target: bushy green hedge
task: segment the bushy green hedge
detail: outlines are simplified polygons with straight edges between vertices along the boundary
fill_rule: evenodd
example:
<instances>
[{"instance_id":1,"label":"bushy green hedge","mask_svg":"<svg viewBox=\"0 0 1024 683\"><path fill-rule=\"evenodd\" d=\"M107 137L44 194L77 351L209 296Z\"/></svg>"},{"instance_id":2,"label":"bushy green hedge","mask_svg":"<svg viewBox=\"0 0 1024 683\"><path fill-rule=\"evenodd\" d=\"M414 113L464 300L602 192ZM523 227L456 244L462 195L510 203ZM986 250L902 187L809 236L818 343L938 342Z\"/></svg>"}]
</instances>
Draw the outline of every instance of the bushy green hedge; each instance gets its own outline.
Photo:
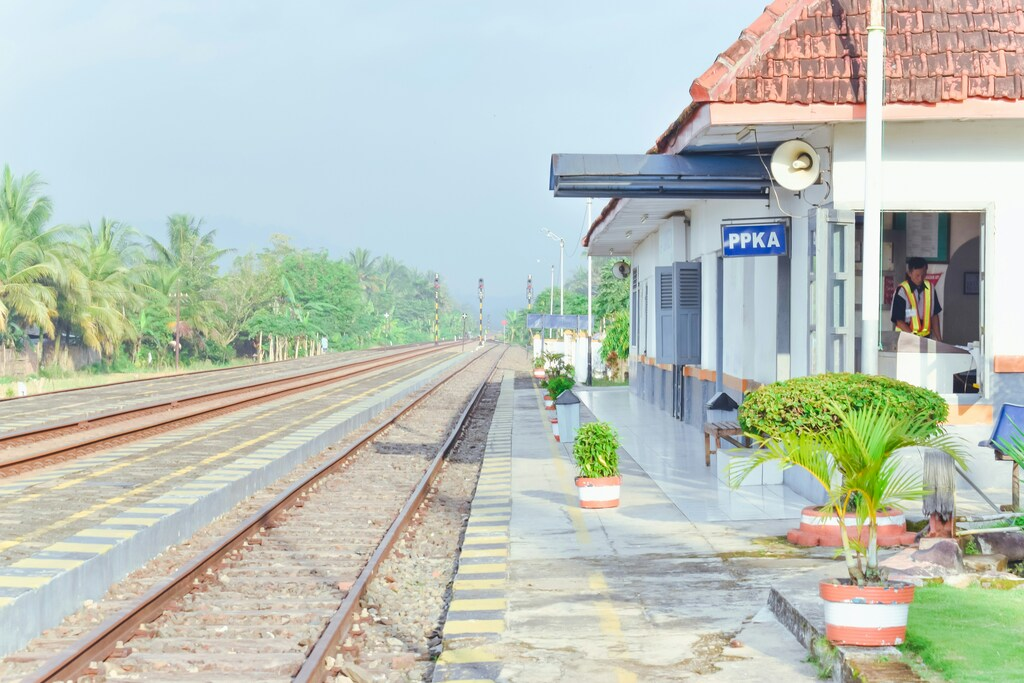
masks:
<instances>
[{"instance_id":1,"label":"bushy green hedge","mask_svg":"<svg viewBox=\"0 0 1024 683\"><path fill-rule=\"evenodd\" d=\"M884 377L847 373L829 373L819 375L796 378L763 386L747 395L738 412L739 423L746 433L773 436L791 432L805 434L819 433L833 429L838 423L838 418L830 407L830 401L846 412L867 407L888 407L901 417L928 415L937 426L948 418L948 406L944 399L935 392L900 381Z\"/></svg>"}]
</instances>

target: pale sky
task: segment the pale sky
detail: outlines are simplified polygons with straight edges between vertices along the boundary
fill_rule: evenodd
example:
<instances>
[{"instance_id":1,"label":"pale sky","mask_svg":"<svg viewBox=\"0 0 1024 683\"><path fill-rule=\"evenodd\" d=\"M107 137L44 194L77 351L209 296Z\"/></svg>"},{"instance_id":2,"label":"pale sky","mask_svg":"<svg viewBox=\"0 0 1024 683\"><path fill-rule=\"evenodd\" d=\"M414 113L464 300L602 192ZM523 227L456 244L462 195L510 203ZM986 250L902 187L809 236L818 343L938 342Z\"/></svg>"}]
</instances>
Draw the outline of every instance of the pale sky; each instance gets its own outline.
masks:
<instances>
[{"instance_id":1,"label":"pale sky","mask_svg":"<svg viewBox=\"0 0 1024 683\"><path fill-rule=\"evenodd\" d=\"M540 232L545 227L566 238L566 276L582 263L585 199L555 199L547 188L551 153L644 153L690 101L689 84L759 16L767 0L609 2L596 0L330 2L227 0L5 0L0 7L0 141L0 159L16 173L39 172L55 205L55 222L94 223L104 216L127 222L145 233L162 236L169 213L191 213L217 231L219 244L242 252L262 249L273 232L291 235L297 247L324 248L337 258L360 246L379 256L388 253L416 268L439 272L456 298L475 311L477 278L486 278L486 313L498 327L505 308L525 306L526 276L532 273L538 293L548 284L559 246ZM594 200L595 217L606 200Z\"/></svg>"}]
</instances>

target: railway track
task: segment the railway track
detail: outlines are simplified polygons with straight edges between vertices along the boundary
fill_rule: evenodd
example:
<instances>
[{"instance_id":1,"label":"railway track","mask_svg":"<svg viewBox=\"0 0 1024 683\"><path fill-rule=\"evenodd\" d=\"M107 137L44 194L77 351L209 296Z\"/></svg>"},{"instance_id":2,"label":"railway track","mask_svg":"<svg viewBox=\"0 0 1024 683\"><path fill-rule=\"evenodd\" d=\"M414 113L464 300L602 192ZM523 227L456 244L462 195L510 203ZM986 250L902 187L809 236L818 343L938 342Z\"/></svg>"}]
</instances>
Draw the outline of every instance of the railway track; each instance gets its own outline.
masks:
<instances>
[{"instance_id":1,"label":"railway track","mask_svg":"<svg viewBox=\"0 0 1024 683\"><path fill-rule=\"evenodd\" d=\"M6 477L73 458L109 443L119 443L147 437L185 423L190 424L252 405L276 399L389 367L451 348L453 343L438 345L421 345L350 361L343 364L249 382L243 385L224 388L208 387L190 395L177 395L99 410L86 418L61 418L0 434L0 477Z\"/></svg>"},{"instance_id":2,"label":"railway track","mask_svg":"<svg viewBox=\"0 0 1024 683\"><path fill-rule=\"evenodd\" d=\"M74 648L54 658L26 680L66 680L88 675L96 681L111 678L145 680L324 680L331 674L336 651L351 625L359 600L381 561L416 511L500 358L496 349L465 368L451 372L428 392L276 498L169 579L156 586L132 606L79 641ZM453 378L471 372L478 376L471 389ZM415 421L406 418L418 406Z\"/></svg>"}]
</instances>

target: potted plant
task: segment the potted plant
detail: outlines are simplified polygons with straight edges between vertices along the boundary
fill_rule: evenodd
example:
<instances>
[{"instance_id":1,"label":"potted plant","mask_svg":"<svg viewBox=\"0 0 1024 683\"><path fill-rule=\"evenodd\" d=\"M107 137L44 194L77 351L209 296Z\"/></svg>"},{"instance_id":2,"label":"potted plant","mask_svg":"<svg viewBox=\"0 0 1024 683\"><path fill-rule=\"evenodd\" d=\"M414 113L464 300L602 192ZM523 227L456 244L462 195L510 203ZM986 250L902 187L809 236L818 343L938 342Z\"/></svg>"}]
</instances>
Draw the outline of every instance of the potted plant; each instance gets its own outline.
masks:
<instances>
[{"instance_id":1,"label":"potted plant","mask_svg":"<svg viewBox=\"0 0 1024 683\"><path fill-rule=\"evenodd\" d=\"M545 361L543 356L536 356L533 361L533 376L537 379L544 379L546 375L544 367Z\"/></svg>"},{"instance_id":2,"label":"potted plant","mask_svg":"<svg viewBox=\"0 0 1024 683\"><path fill-rule=\"evenodd\" d=\"M865 408L888 406L894 418L928 416L932 433L937 433L940 425L948 418L948 403L935 392L890 378L856 373L825 373L818 375L800 377L765 385L745 396L739 408L738 421L745 435L752 440L780 437L788 433L816 435L839 428L840 420L835 408L848 412ZM797 545L838 547L842 545L838 519L828 506L811 505L802 510L799 528L790 530L786 539ZM881 513L878 543L883 546L904 545L914 542L915 534L907 531L903 512L895 508ZM785 473L785 483L809 499L824 503L828 495L816 496L820 483L804 472L789 471ZM851 511L847 515L847 523L852 526L856 524L855 514Z\"/></svg>"},{"instance_id":3,"label":"potted plant","mask_svg":"<svg viewBox=\"0 0 1024 683\"><path fill-rule=\"evenodd\" d=\"M618 467L618 450L621 444L618 435L612 426L606 422L591 422L579 426L573 445L573 456L579 475L575 479L581 507L590 509L618 507L619 503L621 479Z\"/></svg>"},{"instance_id":4,"label":"potted plant","mask_svg":"<svg viewBox=\"0 0 1024 683\"><path fill-rule=\"evenodd\" d=\"M837 519L849 578L820 581L819 592L825 603L826 637L835 644L869 646L896 645L905 639L907 612L914 593L914 585L885 580L878 563L878 512L921 497L927 493L918 474L908 469L901 456L908 446L941 449L963 465L960 443L941 432L930 415L896 415L891 407L869 407L847 411L830 401L829 409L839 421L835 428L812 432L788 432L775 437L754 437L759 449L730 463L730 481L736 486L762 463L777 462L784 468L796 466L805 470L827 491L827 504ZM847 513L854 512L856 534L849 533Z\"/></svg>"}]
</instances>

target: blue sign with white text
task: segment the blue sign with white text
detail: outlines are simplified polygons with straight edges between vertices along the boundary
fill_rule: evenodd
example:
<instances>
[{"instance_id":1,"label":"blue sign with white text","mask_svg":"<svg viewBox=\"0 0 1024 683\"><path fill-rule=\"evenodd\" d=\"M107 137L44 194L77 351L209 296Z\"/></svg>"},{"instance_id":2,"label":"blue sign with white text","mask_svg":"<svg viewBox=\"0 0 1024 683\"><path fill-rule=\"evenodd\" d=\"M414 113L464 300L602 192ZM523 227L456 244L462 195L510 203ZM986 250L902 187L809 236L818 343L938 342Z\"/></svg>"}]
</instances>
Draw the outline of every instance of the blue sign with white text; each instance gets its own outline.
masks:
<instances>
[{"instance_id":1,"label":"blue sign with white text","mask_svg":"<svg viewBox=\"0 0 1024 683\"><path fill-rule=\"evenodd\" d=\"M723 225L722 230L722 237L723 251L725 257L739 257L783 255L787 253L786 223L773 223L756 225Z\"/></svg>"}]
</instances>

